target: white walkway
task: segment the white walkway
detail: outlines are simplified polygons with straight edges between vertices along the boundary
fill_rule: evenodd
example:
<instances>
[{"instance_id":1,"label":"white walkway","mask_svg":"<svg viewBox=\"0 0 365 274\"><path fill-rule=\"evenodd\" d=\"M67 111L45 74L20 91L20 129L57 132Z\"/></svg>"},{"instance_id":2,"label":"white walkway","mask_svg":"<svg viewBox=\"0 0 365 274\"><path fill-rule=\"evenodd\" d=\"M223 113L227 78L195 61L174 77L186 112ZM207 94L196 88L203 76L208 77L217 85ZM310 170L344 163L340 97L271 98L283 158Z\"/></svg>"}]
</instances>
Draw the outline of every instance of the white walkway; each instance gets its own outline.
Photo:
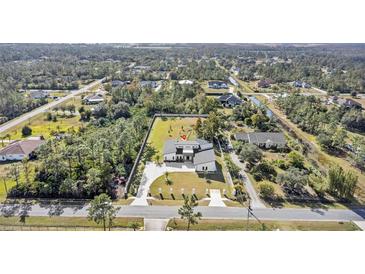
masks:
<instances>
[{"instance_id":1,"label":"white walkway","mask_svg":"<svg viewBox=\"0 0 365 274\"><path fill-rule=\"evenodd\" d=\"M166 229L166 227L169 221L169 219L144 219L144 230L147 231L165 231Z\"/></svg>"},{"instance_id":2,"label":"white walkway","mask_svg":"<svg viewBox=\"0 0 365 274\"><path fill-rule=\"evenodd\" d=\"M226 205L223 201L221 195L221 193L219 189L210 189L210 202L208 206L221 207L226 207Z\"/></svg>"},{"instance_id":3,"label":"white walkway","mask_svg":"<svg viewBox=\"0 0 365 274\"><path fill-rule=\"evenodd\" d=\"M141 181L136 198L134 200L130 205L137 206L148 206L148 201L147 203L149 189L152 183L159 177L165 174L166 171L171 173L172 172L195 172L195 169L189 166L183 164L175 165L171 165L167 166L164 162L164 164L158 165L152 162L147 162L143 173Z\"/></svg>"},{"instance_id":4,"label":"white walkway","mask_svg":"<svg viewBox=\"0 0 365 274\"><path fill-rule=\"evenodd\" d=\"M354 222L361 230L365 231L365 221L354 221Z\"/></svg>"}]
</instances>

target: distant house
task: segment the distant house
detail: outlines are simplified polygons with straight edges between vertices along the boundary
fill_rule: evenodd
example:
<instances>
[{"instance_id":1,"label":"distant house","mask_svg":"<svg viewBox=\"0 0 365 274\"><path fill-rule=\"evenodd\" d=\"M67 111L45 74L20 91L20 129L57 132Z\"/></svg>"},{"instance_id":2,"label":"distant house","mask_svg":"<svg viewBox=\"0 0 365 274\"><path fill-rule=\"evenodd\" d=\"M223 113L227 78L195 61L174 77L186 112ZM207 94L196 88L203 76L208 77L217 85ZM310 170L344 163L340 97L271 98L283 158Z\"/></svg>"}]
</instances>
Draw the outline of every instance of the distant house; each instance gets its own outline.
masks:
<instances>
[{"instance_id":1,"label":"distant house","mask_svg":"<svg viewBox=\"0 0 365 274\"><path fill-rule=\"evenodd\" d=\"M140 81L140 87L143 88L156 88L158 87L158 83L155 81Z\"/></svg>"},{"instance_id":2,"label":"distant house","mask_svg":"<svg viewBox=\"0 0 365 274\"><path fill-rule=\"evenodd\" d=\"M284 135L283 133L265 132L255 132L251 133L237 133L233 136L236 140L241 141L248 143L253 144L261 148L285 148L286 144L286 140Z\"/></svg>"},{"instance_id":3,"label":"distant house","mask_svg":"<svg viewBox=\"0 0 365 274\"><path fill-rule=\"evenodd\" d=\"M232 67L231 67L230 71L232 72L236 75L238 75L240 71L240 68L234 66Z\"/></svg>"},{"instance_id":4,"label":"distant house","mask_svg":"<svg viewBox=\"0 0 365 274\"><path fill-rule=\"evenodd\" d=\"M131 83L130 82L130 81L113 80L112 80L111 84L113 88L114 87L124 86Z\"/></svg>"},{"instance_id":5,"label":"distant house","mask_svg":"<svg viewBox=\"0 0 365 274\"><path fill-rule=\"evenodd\" d=\"M104 98L99 94L94 95L87 96L82 100L87 104L98 104L104 101Z\"/></svg>"},{"instance_id":6,"label":"distant house","mask_svg":"<svg viewBox=\"0 0 365 274\"><path fill-rule=\"evenodd\" d=\"M258 80L257 87L260 88L269 88L271 86L272 82L269 80L260 80L259 82Z\"/></svg>"},{"instance_id":7,"label":"distant house","mask_svg":"<svg viewBox=\"0 0 365 274\"><path fill-rule=\"evenodd\" d=\"M148 70L152 67L145 65L137 65L139 66L135 66L134 69L139 70Z\"/></svg>"},{"instance_id":8,"label":"distant house","mask_svg":"<svg viewBox=\"0 0 365 274\"><path fill-rule=\"evenodd\" d=\"M311 88L311 85L309 83L303 82L303 83L302 87L305 88Z\"/></svg>"},{"instance_id":9,"label":"distant house","mask_svg":"<svg viewBox=\"0 0 365 274\"><path fill-rule=\"evenodd\" d=\"M219 102L225 107L232 107L243 104L242 103L242 100L233 94L228 93L223 95L218 98Z\"/></svg>"},{"instance_id":10,"label":"distant house","mask_svg":"<svg viewBox=\"0 0 365 274\"><path fill-rule=\"evenodd\" d=\"M28 92L30 98L34 99L38 99L47 98L48 96L48 92L47 92L43 90L29 90L29 94Z\"/></svg>"},{"instance_id":11,"label":"distant house","mask_svg":"<svg viewBox=\"0 0 365 274\"><path fill-rule=\"evenodd\" d=\"M301 88L303 84L301 81L294 81L293 84L294 87Z\"/></svg>"},{"instance_id":12,"label":"distant house","mask_svg":"<svg viewBox=\"0 0 365 274\"><path fill-rule=\"evenodd\" d=\"M201 139L197 139L193 141L185 141L167 140L164 145L163 155L165 163L166 162L185 163L194 165L196 172L214 172L217 170L215 162L215 155L213 147L213 144Z\"/></svg>"},{"instance_id":13,"label":"distant house","mask_svg":"<svg viewBox=\"0 0 365 274\"><path fill-rule=\"evenodd\" d=\"M181 85L192 85L194 82L191 80L181 80L177 82Z\"/></svg>"},{"instance_id":14,"label":"distant house","mask_svg":"<svg viewBox=\"0 0 365 274\"><path fill-rule=\"evenodd\" d=\"M232 85L233 84L234 86L238 86L238 82L232 77L231 76L228 78Z\"/></svg>"},{"instance_id":15,"label":"distant house","mask_svg":"<svg viewBox=\"0 0 365 274\"><path fill-rule=\"evenodd\" d=\"M311 85L308 83L297 80L298 81L294 81L293 83L293 86L299 88L311 88Z\"/></svg>"},{"instance_id":16,"label":"distant house","mask_svg":"<svg viewBox=\"0 0 365 274\"><path fill-rule=\"evenodd\" d=\"M337 100L338 104L347 108L363 109L362 108L362 107L361 103L358 102L350 98L351 99L342 99L342 98Z\"/></svg>"},{"instance_id":17,"label":"distant house","mask_svg":"<svg viewBox=\"0 0 365 274\"><path fill-rule=\"evenodd\" d=\"M226 82L222 81L209 81L208 83L208 87L214 89L228 89L228 84Z\"/></svg>"},{"instance_id":18,"label":"distant house","mask_svg":"<svg viewBox=\"0 0 365 274\"><path fill-rule=\"evenodd\" d=\"M39 139L32 139L30 140L23 140L15 141L0 150L0 161L20 161L27 157L32 158L36 149L46 141Z\"/></svg>"}]
</instances>

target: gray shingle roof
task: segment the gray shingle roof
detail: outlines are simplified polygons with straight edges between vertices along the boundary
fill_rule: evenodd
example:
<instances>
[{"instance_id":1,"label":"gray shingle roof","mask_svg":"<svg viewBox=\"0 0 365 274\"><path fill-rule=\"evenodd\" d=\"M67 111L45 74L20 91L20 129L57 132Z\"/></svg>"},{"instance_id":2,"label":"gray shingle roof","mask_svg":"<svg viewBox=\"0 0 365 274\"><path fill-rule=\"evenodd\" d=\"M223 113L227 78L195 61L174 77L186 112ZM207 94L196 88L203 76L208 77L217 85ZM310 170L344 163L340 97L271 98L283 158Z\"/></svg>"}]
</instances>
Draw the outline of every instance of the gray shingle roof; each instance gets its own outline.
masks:
<instances>
[{"instance_id":1,"label":"gray shingle roof","mask_svg":"<svg viewBox=\"0 0 365 274\"><path fill-rule=\"evenodd\" d=\"M272 142L274 144L286 145L286 140L284 134L279 132L254 132L252 133L238 133L234 136L236 140L246 141L250 143L256 144L260 144L268 142Z\"/></svg>"},{"instance_id":2,"label":"gray shingle roof","mask_svg":"<svg viewBox=\"0 0 365 274\"><path fill-rule=\"evenodd\" d=\"M176 141L174 140L167 140L164 145L163 154L168 154L176 152L176 148L175 145Z\"/></svg>"},{"instance_id":3,"label":"gray shingle roof","mask_svg":"<svg viewBox=\"0 0 365 274\"><path fill-rule=\"evenodd\" d=\"M242 102L242 100L236 96L232 94L225 94L221 96L217 99L222 103L237 104L241 104Z\"/></svg>"},{"instance_id":4,"label":"gray shingle roof","mask_svg":"<svg viewBox=\"0 0 365 274\"><path fill-rule=\"evenodd\" d=\"M197 153L195 153L194 158L194 165L206 163L210 162L215 161L215 156L214 151L213 149L209 149L207 150L201 151Z\"/></svg>"}]
</instances>

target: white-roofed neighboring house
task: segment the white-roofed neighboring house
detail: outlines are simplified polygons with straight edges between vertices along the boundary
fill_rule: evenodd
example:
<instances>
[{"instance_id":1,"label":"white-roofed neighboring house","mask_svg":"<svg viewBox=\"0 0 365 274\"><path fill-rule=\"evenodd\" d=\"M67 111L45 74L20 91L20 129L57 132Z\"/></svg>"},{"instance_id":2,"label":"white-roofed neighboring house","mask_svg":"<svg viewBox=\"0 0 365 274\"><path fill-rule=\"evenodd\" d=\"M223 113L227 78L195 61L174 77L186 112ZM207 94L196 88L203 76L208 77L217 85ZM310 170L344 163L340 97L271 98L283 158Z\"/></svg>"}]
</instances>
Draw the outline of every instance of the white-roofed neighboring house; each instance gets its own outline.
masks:
<instances>
[{"instance_id":1,"label":"white-roofed neighboring house","mask_svg":"<svg viewBox=\"0 0 365 274\"><path fill-rule=\"evenodd\" d=\"M213 147L213 144L205 140L199 139L191 141L185 141L167 140L164 145L163 157L165 162L189 163L194 165L196 172L216 172L217 170L215 160L215 155Z\"/></svg>"},{"instance_id":2,"label":"white-roofed neighboring house","mask_svg":"<svg viewBox=\"0 0 365 274\"><path fill-rule=\"evenodd\" d=\"M27 140L21 140L15 141L11 143L5 147L0 150L0 161L20 161L27 157L31 157L36 149L46 141L39 139L33 140L35 139L29 139Z\"/></svg>"}]
</instances>

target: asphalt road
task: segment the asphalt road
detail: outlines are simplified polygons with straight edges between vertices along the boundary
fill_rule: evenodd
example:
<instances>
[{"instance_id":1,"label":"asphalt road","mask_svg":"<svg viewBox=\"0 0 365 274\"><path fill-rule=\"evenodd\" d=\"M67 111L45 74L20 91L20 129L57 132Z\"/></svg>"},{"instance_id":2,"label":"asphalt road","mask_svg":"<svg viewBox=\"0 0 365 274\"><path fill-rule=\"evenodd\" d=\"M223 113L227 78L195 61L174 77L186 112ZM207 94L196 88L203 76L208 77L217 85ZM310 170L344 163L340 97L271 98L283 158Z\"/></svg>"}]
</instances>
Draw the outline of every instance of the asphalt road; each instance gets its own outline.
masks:
<instances>
[{"instance_id":1,"label":"asphalt road","mask_svg":"<svg viewBox=\"0 0 365 274\"><path fill-rule=\"evenodd\" d=\"M59 99L59 100L51 102L47 104L42 106L11 120L4 124L0 126L0 133L1 133L37 115L48 110L49 109L70 99L80 94L85 92L89 89L102 82L105 78L102 79L98 80L97 80L89 84L78 90L73 91L68 95Z\"/></svg>"},{"instance_id":2,"label":"asphalt road","mask_svg":"<svg viewBox=\"0 0 365 274\"><path fill-rule=\"evenodd\" d=\"M355 210L345 209L347 210L337 209L308 209L272 208L256 208L252 210L256 217L262 220L284 220L329 221L365 221L365 208ZM88 205L60 205L38 204L34 205L18 204L0 204L0 215L5 216L53 216L76 217L86 217L87 213ZM162 219L179 218L178 211L179 206L121 206L117 213L117 217L141 217L149 219ZM235 207L214 207L202 206L195 209L203 214L203 218L220 219L247 219L247 209Z\"/></svg>"}]
</instances>

